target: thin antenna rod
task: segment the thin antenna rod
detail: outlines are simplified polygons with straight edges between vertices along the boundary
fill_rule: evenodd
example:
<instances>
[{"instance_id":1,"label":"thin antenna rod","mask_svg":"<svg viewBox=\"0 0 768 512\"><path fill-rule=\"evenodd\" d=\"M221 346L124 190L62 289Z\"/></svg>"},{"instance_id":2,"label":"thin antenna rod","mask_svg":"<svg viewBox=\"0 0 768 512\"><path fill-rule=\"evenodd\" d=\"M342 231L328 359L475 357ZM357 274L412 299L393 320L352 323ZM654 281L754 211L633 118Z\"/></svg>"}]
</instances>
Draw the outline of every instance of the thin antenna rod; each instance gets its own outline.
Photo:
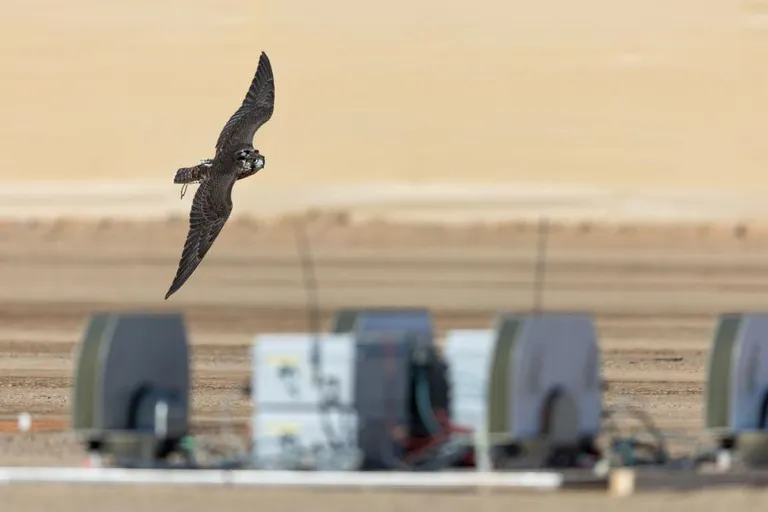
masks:
<instances>
[{"instance_id":1,"label":"thin antenna rod","mask_svg":"<svg viewBox=\"0 0 768 512\"><path fill-rule=\"evenodd\" d=\"M320 323L320 318L318 288L314 268L313 260L309 241L304 224L301 220L297 219L294 224L297 246L301 260L302 268L302 273L306 295L307 303L307 315L308 327L310 331L314 336L314 341L312 349L311 360L313 371L313 380L317 381L320 377L321 372L320 349L319 345Z\"/></svg>"},{"instance_id":2,"label":"thin antenna rod","mask_svg":"<svg viewBox=\"0 0 768 512\"><path fill-rule=\"evenodd\" d=\"M546 255L549 230L549 221L545 216L539 219L537 230L537 246L535 270L534 285L534 301L533 308L535 313L540 312L543 306L543 291L546 274Z\"/></svg>"}]
</instances>

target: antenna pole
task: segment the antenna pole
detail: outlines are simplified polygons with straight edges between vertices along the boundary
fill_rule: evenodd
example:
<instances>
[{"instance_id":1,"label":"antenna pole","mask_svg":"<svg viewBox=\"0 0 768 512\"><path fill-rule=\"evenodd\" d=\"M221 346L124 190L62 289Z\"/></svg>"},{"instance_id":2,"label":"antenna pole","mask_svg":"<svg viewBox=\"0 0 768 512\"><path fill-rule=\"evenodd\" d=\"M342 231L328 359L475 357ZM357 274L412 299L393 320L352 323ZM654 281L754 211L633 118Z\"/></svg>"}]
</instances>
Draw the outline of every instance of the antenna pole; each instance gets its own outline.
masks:
<instances>
[{"instance_id":1,"label":"antenna pole","mask_svg":"<svg viewBox=\"0 0 768 512\"><path fill-rule=\"evenodd\" d=\"M308 237L304 224L301 220L296 219L294 223L294 228L298 250L302 266L302 274L307 302L307 318L309 330L314 336L314 341L311 354L311 362L313 369L313 379L316 383L319 381L321 370L319 339L320 327L320 314L319 307L318 288L314 268L313 260Z\"/></svg>"},{"instance_id":2,"label":"antenna pole","mask_svg":"<svg viewBox=\"0 0 768 512\"><path fill-rule=\"evenodd\" d=\"M549 220L545 217L540 217L537 228L537 244L534 283L534 301L533 308L535 313L540 312L543 305L543 292L544 282L546 275L546 254L549 229Z\"/></svg>"}]
</instances>

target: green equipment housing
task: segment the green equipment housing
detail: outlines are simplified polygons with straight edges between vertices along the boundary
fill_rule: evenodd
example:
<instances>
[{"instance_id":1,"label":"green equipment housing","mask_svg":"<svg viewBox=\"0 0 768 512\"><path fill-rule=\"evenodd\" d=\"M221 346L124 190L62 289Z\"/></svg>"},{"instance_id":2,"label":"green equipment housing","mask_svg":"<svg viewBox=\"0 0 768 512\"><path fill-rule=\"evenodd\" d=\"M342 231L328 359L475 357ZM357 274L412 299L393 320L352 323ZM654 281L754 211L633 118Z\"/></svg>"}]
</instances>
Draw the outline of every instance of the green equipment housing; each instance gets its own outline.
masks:
<instances>
[{"instance_id":1,"label":"green equipment housing","mask_svg":"<svg viewBox=\"0 0 768 512\"><path fill-rule=\"evenodd\" d=\"M716 439L722 449L736 451L747 464L763 466L768 465L768 313L756 312L728 312L720 315L712 342L705 393L705 426Z\"/></svg>"},{"instance_id":2,"label":"green equipment housing","mask_svg":"<svg viewBox=\"0 0 768 512\"><path fill-rule=\"evenodd\" d=\"M183 318L180 314L168 313L121 312L97 312L91 316L77 350L72 405L72 426L89 451L114 456L120 465L151 466L179 449L182 440L188 432L190 376L188 342Z\"/></svg>"},{"instance_id":3,"label":"green equipment housing","mask_svg":"<svg viewBox=\"0 0 768 512\"><path fill-rule=\"evenodd\" d=\"M497 317L495 328L486 330L456 330L447 332L444 353L451 370L456 423L469 426L486 441L487 452L476 455L490 458L494 467L541 467L557 465L575 465L581 454L595 452L595 443L601 428L602 398L603 390L596 330L591 315L578 312L545 311L536 313L514 312L503 313Z\"/></svg>"}]
</instances>

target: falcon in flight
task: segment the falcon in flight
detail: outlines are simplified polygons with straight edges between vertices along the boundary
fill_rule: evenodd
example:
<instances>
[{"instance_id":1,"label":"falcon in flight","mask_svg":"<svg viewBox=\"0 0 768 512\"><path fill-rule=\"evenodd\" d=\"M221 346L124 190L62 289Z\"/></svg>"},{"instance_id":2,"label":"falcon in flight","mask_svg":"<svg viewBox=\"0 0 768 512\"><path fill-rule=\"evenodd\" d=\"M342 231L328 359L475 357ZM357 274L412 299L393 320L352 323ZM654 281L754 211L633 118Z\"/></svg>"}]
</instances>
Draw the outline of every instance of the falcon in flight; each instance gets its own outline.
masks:
<instances>
[{"instance_id":1,"label":"falcon in flight","mask_svg":"<svg viewBox=\"0 0 768 512\"><path fill-rule=\"evenodd\" d=\"M231 190L236 181L254 175L265 166L265 158L252 144L256 131L271 118L274 108L275 91L273 74L270 62L266 54L262 51L256 72L241 106L226 123L219 136L215 146L216 152L214 158L203 160L193 167L178 169L173 182L182 185L181 197L183 198L188 184L199 183L192 205L189 220L189 229L175 277L165 296L165 300L181 288L198 266L212 245L232 212Z\"/></svg>"}]
</instances>

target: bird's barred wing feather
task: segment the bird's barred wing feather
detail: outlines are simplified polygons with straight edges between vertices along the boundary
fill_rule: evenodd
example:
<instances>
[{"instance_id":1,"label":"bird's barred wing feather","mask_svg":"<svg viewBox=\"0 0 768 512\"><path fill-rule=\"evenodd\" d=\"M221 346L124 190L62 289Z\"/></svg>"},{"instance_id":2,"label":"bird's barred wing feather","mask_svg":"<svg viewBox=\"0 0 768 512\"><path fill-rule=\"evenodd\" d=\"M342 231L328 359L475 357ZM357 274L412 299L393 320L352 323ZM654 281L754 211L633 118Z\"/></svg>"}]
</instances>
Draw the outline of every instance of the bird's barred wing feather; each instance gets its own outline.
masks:
<instances>
[{"instance_id":1,"label":"bird's barred wing feather","mask_svg":"<svg viewBox=\"0 0 768 512\"><path fill-rule=\"evenodd\" d=\"M164 299L166 299L180 288L194 272L218 236L229 217L232 210L231 192L233 185L236 180L234 174L222 174L208 177L202 181L194 197L189 219L189 230L183 249L176 275Z\"/></svg>"},{"instance_id":2,"label":"bird's barred wing feather","mask_svg":"<svg viewBox=\"0 0 768 512\"><path fill-rule=\"evenodd\" d=\"M275 92L274 79L271 64L266 54L262 51L258 64L256 72L241 106L229 119L222 130L216 143L216 149L217 153L229 146L243 143L252 144L253 138L257 130L272 117L274 108Z\"/></svg>"}]
</instances>

